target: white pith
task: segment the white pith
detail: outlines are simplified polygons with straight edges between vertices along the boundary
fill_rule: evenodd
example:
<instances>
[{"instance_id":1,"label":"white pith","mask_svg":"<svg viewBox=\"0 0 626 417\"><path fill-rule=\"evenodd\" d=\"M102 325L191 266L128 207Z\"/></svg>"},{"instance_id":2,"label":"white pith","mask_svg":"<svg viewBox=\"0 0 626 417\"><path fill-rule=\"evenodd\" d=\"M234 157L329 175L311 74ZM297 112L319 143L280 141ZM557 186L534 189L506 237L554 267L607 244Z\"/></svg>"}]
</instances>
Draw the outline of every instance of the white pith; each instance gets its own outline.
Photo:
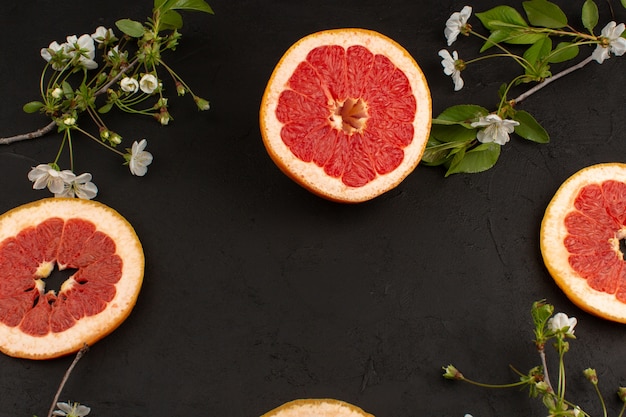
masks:
<instances>
[{"instance_id":1,"label":"white pith","mask_svg":"<svg viewBox=\"0 0 626 417\"><path fill-rule=\"evenodd\" d=\"M115 297L109 303L105 310L93 316L83 317L67 330L59 333L50 333L40 337L27 334L21 331L18 326L12 328L0 322L0 350L9 355L37 359L59 356L77 351L84 343L91 344L112 331L128 316L136 301L143 279L144 258L143 251L132 226L117 213L111 209L97 202L83 200L50 198L11 210L0 217L0 242L17 235L24 228L36 225L54 216L65 220L79 218L94 222L98 230L108 235L115 241L117 254L122 258L123 264L122 275L116 286ZM69 285L71 278L63 285ZM39 289L44 285L37 283Z\"/></svg>"},{"instance_id":2,"label":"white pith","mask_svg":"<svg viewBox=\"0 0 626 417\"><path fill-rule=\"evenodd\" d=\"M432 111L430 93L425 77L413 58L396 42L380 34L362 29L339 29L315 33L304 38L294 44L285 54L274 70L261 104L261 125L266 148L275 162L295 180L313 192L338 201L355 202L365 201L389 190L394 187L413 171L421 158L429 135ZM405 154L403 162L389 174L379 175L372 181L362 187L351 187L344 184L341 179L328 176L322 168L313 163L304 162L293 155L290 149L283 143L280 132L283 125L277 120L275 112L280 94L286 87L288 81L298 64L304 61L310 50L323 45L338 45L346 49L351 46L358 45L364 46L374 54L386 55L408 78L418 106L413 124L414 130L414 138L410 145L403 149ZM339 128L343 122L338 117L333 119L334 127ZM329 103L330 107L337 104ZM268 89L271 84L274 88Z\"/></svg>"},{"instance_id":3,"label":"white pith","mask_svg":"<svg viewBox=\"0 0 626 417\"><path fill-rule=\"evenodd\" d=\"M569 234L562 219L573 209L575 200L581 188L587 185L612 180L626 183L626 164L609 163L594 165L583 169L571 176L558 190L546 209L542 223L540 239L542 255L547 268L557 283L574 303L584 310L620 322L626 322L626 304L616 299L614 295L599 291L589 287L586 280L571 268L568 260L569 254L564 244L564 239ZM616 235L610 240L616 252L621 253L619 249L619 241L623 236L623 229L616 231Z\"/></svg>"}]
</instances>

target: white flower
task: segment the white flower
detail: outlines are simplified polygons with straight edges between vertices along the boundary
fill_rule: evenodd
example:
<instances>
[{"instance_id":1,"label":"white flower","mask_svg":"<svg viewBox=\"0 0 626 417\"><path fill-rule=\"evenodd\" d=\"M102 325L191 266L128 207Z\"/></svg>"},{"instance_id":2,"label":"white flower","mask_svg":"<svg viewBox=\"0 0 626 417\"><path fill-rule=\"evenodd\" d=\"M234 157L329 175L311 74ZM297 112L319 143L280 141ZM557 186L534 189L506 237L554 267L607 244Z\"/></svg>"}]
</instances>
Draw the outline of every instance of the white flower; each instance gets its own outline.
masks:
<instances>
[{"instance_id":1,"label":"white flower","mask_svg":"<svg viewBox=\"0 0 626 417\"><path fill-rule=\"evenodd\" d=\"M115 39L115 35L112 29L108 29L103 26L98 26L95 31L91 36L91 37L95 42L100 43L107 42L111 40Z\"/></svg>"},{"instance_id":2,"label":"white flower","mask_svg":"<svg viewBox=\"0 0 626 417\"><path fill-rule=\"evenodd\" d=\"M564 313L558 313L548 320L548 327L551 331L556 332L564 331L566 335L574 336L574 328L577 323L577 319L574 317L570 318Z\"/></svg>"},{"instance_id":3,"label":"white flower","mask_svg":"<svg viewBox=\"0 0 626 417\"><path fill-rule=\"evenodd\" d=\"M51 192L55 194L64 192L66 182L74 175L69 170L60 171L47 164L41 164L36 167L33 167L28 174L28 179L33 182L33 189L43 189L47 187Z\"/></svg>"},{"instance_id":4,"label":"white flower","mask_svg":"<svg viewBox=\"0 0 626 417\"><path fill-rule=\"evenodd\" d=\"M89 414L91 410L89 407L82 405L78 403L68 403L58 402L56 405L58 409L53 412L53 415L59 416L72 417L83 417Z\"/></svg>"},{"instance_id":5,"label":"white flower","mask_svg":"<svg viewBox=\"0 0 626 417\"><path fill-rule=\"evenodd\" d=\"M622 38L621 36L626 27L623 22L617 25L615 21L611 21L602 29L600 37L600 42L592 54L592 58L601 64L606 59L610 58L610 52L617 56L623 55L626 51L626 39Z\"/></svg>"},{"instance_id":6,"label":"white flower","mask_svg":"<svg viewBox=\"0 0 626 417\"><path fill-rule=\"evenodd\" d=\"M78 176L77 176L69 171L66 177L63 191L59 193L55 193L55 197L77 197L83 199L93 199L97 194L98 190L96 185L91 181L92 175L88 173L84 173Z\"/></svg>"},{"instance_id":7,"label":"white flower","mask_svg":"<svg viewBox=\"0 0 626 417\"><path fill-rule=\"evenodd\" d=\"M95 53L95 46L94 41L90 35L84 34L77 38L75 35L67 36L66 40L67 48L67 52L71 58L78 56L78 63L87 69L95 69L99 65L94 61Z\"/></svg>"},{"instance_id":8,"label":"white flower","mask_svg":"<svg viewBox=\"0 0 626 417\"><path fill-rule=\"evenodd\" d=\"M51 96L56 99L59 99L63 97L63 91L60 87L56 87L51 93Z\"/></svg>"},{"instance_id":9,"label":"white flower","mask_svg":"<svg viewBox=\"0 0 626 417\"><path fill-rule=\"evenodd\" d=\"M472 11L472 7L468 6L464 6L461 12L454 12L446 22L446 27L444 31L445 36L447 40L449 46L456 41L457 38L460 33L465 33L468 29L467 24L468 20L471 15Z\"/></svg>"},{"instance_id":10,"label":"white flower","mask_svg":"<svg viewBox=\"0 0 626 417\"><path fill-rule=\"evenodd\" d=\"M458 53L455 51L452 52L452 56L447 50L443 49L439 51L439 56L443 58L441 63L444 69L445 74L452 77L455 86L454 90L458 91L463 88L464 82L461 76L461 71L464 66L463 61L458 59Z\"/></svg>"},{"instance_id":11,"label":"white flower","mask_svg":"<svg viewBox=\"0 0 626 417\"><path fill-rule=\"evenodd\" d=\"M123 91L126 92L132 93L136 92L139 88L139 83L135 78L125 77L120 81L120 86Z\"/></svg>"},{"instance_id":12,"label":"white flower","mask_svg":"<svg viewBox=\"0 0 626 417\"><path fill-rule=\"evenodd\" d=\"M61 70L66 65L68 57L66 53L67 45L65 44L60 44L56 41L52 41L47 48L43 48L40 50L40 54L47 62L51 62L51 65L54 70Z\"/></svg>"},{"instance_id":13,"label":"white flower","mask_svg":"<svg viewBox=\"0 0 626 417\"><path fill-rule=\"evenodd\" d=\"M144 150L148 144L145 138L138 143L137 141L134 142L130 151L130 155L128 158L129 167L132 174L138 176L144 176L148 170L147 166L152 163L153 157L151 153Z\"/></svg>"},{"instance_id":14,"label":"white flower","mask_svg":"<svg viewBox=\"0 0 626 417\"><path fill-rule=\"evenodd\" d=\"M139 82L140 89L147 94L151 94L158 88L159 84L157 77L152 74L144 74Z\"/></svg>"},{"instance_id":15,"label":"white flower","mask_svg":"<svg viewBox=\"0 0 626 417\"><path fill-rule=\"evenodd\" d=\"M506 144L509 140L509 134L514 131L514 127L519 125L519 122L507 119L501 119L497 114L490 114L486 116L480 117L478 121L471 124L472 127L483 127L483 129L479 130L477 134L477 139L482 143L489 143L494 142L500 145Z\"/></svg>"},{"instance_id":16,"label":"white flower","mask_svg":"<svg viewBox=\"0 0 626 417\"><path fill-rule=\"evenodd\" d=\"M63 124L66 126L71 126L76 124L76 118L69 116L63 120Z\"/></svg>"}]
</instances>

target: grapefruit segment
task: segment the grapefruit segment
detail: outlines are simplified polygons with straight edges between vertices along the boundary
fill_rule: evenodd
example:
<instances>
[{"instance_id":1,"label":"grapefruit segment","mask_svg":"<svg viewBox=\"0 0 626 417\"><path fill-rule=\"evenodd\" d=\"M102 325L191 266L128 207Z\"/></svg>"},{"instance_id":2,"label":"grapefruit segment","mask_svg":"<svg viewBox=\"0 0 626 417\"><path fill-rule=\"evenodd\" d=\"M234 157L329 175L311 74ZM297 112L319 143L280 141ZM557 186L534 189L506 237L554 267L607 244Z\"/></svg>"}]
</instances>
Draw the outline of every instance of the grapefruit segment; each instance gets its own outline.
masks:
<instances>
[{"instance_id":1,"label":"grapefruit segment","mask_svg":"<svg viewBox=\"0 0 626 417\"><path fill-rule=\"evenodd\" d=\"M283 172L311 192L333 201L353 203L369 200L397 186L419 163L429 136L431 119L431 101L429 89L421 69L407 51L394 41L379 33L363 29L336 29L318 32L304 37L288 49L274 69L263 96L260 109L260 126L264 144L271 158Z\"/></svg>"},{"instance_id":2,"label":"grapefruit segment","mask_svg":"<svg viewBox=\"0 0 626 417\"><path fill-rule=\"evenodd\" d=\"M548 205L541 225L540 238L540 246L545 265L557 284L572 301L582 309L603 318L626 324L626 262L620 246L621 242L626 236L626 164L616 163L605 163L591 166L583 169L574 174L561 185Z\"/></svg>"},{"instance_id":3,"label":"grapefruit segment","mask_svg":"<svg viewBox=\"0 0 626 417\"><path fill-rule=\"evenodd\" d=\"M298 399L286 403L266 413L261 417L375 417L360 408L346 402L334 399Z\"/></svg>"},{"instance_id":4,"label":"grapefruit segment","mask_svg":"<svg viewBox=\"0 0 626 417\"><path fill-rule=\"evenodd\" d=\"M142 247L131 225L118 213L103 204L88 200L79 199L49 198L18 207L0 216L0 351L11 356L34 359L48 359L76 352L85 344L91 345L118 327L130 313L135 304L143 280L144 258ZM71 268L73 273L61 286L60 290L46 290L45 283L55 266L59 269Z\"/></svg>"}]
</instances>

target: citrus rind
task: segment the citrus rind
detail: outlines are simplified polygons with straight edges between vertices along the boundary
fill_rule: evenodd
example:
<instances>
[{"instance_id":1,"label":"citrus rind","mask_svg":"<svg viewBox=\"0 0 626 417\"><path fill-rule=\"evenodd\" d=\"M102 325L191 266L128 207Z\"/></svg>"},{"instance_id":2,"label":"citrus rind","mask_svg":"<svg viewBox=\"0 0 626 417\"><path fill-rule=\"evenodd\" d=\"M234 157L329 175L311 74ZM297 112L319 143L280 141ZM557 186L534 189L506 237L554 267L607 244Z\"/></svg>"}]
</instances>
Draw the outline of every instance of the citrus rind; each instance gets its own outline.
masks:
<instances>
[{"instance_id":1,"label":"citrus rind","mask_svg":"<svg viewBox=\"0 0 626 417\"><path fill-rule=\"evenodd\" d=\"M540 247L546 268L558 286L575 305L587 312L602 318L621 323L626 323L626 304L616 299L614 295L591 288L585 279L578 274L570 265L568 259L570 255L564 244L564 240L568 234L564 220L566 215L573 209L575 200L580 190L586 185L612 180L626 183L626 164L618 163L603 163L584 168L574 174L561 185L548 205L541 224L540 235Z\"/></svg>"},{"instance_id":2,"label":"citrus rind","mask_svg":"<svg viewBox=\"0 0 626 417\"><path fill-rule=\"evenodd\" d=\"M367 412L356 406L346 402L339 400L327 398L321 399L299 399L288 402L266 413L261 417L375 417Z\"/></svg>"},{"instance_id":3,"label":"citrus rind","mask_svg":"<svg viewBox=\"0 0 626 417\"><path fill-rule=\"evenodd\" d=\"M95 201L72 198L48 198L17 207L0 216L0 242L17 235L21 230L38 224L52 217L56 217L65 220L75 218L87 220L95 224L98 230L112 238L116 246L116 254L120 256L123 264L121 277L115 285L115 295L104 310L95 315L83 317L67 330L57 333L51 332L43 336L33 336L21 331L18 326L12 327L0 322L0 351L10 356L31 359L49 359L62 356L76 352L86 344L91 345L113 331L128 317L136 302L142 284L144 271L144 256L141 244L132 226L117 212L111 208Z\"/></svg>"},{"instance_id":4,"label":"citrus rind","mask_svg":"<svg viewBox=\"0 0 626 417\"><path fill-rule=\"evenodd\" d=\"M277 64L270 78L261 101L260 112L260 128L265 147L272 160L285 174L297 183L317 195L333 201L348 203L357 203L372 199L394 188L414 170L420 161L427 143L431 127L432 107L430 91L425 77L419 66L409 53L397 42L375 31L357 28L347 28L321 31L304 37L291 46ZM298 64L305 60L308 52L321 45L337 45L345 48L359 44L369 49L372 53L385 55L407 76L417 103L417 109L413 123L414 133L412 142L404 150L404 158L401 164L390 173L379 175L372 181L361 187L349 187L339 179L327 175L322 168L313 163L305 162L294 156L281 137L281 124L275 114L280 94L286 87L288 81Z\"/></svg>"}]
</instances>

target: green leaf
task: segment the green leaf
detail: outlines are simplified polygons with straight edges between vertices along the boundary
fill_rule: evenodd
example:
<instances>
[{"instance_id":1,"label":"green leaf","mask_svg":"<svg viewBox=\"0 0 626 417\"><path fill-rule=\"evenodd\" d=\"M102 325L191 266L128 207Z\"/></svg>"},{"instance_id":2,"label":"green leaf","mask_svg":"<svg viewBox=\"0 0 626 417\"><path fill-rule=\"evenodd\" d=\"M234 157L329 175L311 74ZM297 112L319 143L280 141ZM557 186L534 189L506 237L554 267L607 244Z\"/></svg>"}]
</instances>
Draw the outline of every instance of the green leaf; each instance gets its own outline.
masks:
<instances>
[{"instance_id":1,"label":"green leaf","mask_svg":"<svg viewBox=\"0 0 626 417\"><path fill-rule=\"evenodd\" d=\"M161 16L161 29L166 30L172 30L179 29L183 27L183 19L181 15L174 10L169 10Z\"/></svg>"},{"instance_id":2,"label":"green leaf","mask_svg":"<svg viewBox=\"0 0 626 417\"><path fill-rule=\"evenodd\" d=\"M579 48L576 44L568 42L560 42L548 57L547 61L550 63L558 63L570 60L576 57L579 52Z\"/></svg>"},{"instance_id":3,"label":"green leaf","mask_svg":"<svg viewBox=\"0 0 626 417\"><path fill-rule=\"evenodd\" d=\"M63 81L61 85L62 91L63 91L63 95L68 99L72 99L74 96L74 91L72 87L67 81Z\"/></svg>"},{"instance_id":4,"label":"green leaf","mask_svg":"<svg viewBox=\"0 0 626 417\"><path fill-rule=\"evenodd\" d=\"M439 120L457 123L459 124L466 123L466 124L477 119L482 116L486 116L490 112L486 109L477 105L456 105L448 108L438 115L436 119Z\"/></svg>"},{"instance_id":5,"label":"green leaf","mask_svg":"<svg viewBox=\"0 0 626 417\"><path fill-rule=\"evenodd\" d=\"M108 113L112 108L113 107L113 103L106 103L106 104L99 108L98 111L100 113L105 114L103 113Z\"/></svg>"},{"instance_id":6,"label":"green leaf","mask_svg":"<svg viewBox=\"0 0 626 417\"><path fill-rule=\"evenodd\" d=\"M518 26L528 26L527 22L517 10L509 6L498 6L484 12L476 13L476 15L485 27L490 31L499 29L494 24L494 22L503 22Z\"/></svg>"},{"instance_id":7,"label":"green leaf","mask_svg":"<svg viewBox=\"0 0 626 417\"><path fill-rule=\"evenodd\" d=\"M431 136L428 140L428 144L427 144L421 159L420 163L425 165L432 166L437 166L445 163L449 158L450 152L450 148L441 145L441 143Z\"/></svg>"},{"instance_id":8,"label":"green leaf","mask_svg":"<svg viewBox=\"0 0 626 417\"><path fill-rule=\"evenodd\" d=\"M626 0L621 0L621 3L624 8L626 8Z\"/></svg>"},{"instance_id":9,"label":"green leaf","mask_svg":"<svg viewBox=\"0 0 626 417\"><path fill-rule=\"evenodd\" d=\"M467 128L462 125L455 124L453 125L433 125L431 129L431 135L439 141L442 142L468 142L474 140L476 136L477 129L471 128Z\"/></svg>"},{"instance_id":10,"label":"green leaf","mask_svg":"<svg viewBox=\"0 0 626 417\"><path fill-rule=\"evenodd\" d=\"M464 153L458 153L453 159L448 170L445 175L446 177L452 174L459 173L474 173L486 171L495 165L499 157L501 149L500 145L493 143L485 143L479 145L472 149Z\"/></svg>"},{"instance_id":11,"label":"green leaf","mask_svg":"<svg viewBox=\"0 0 626 417\"><path fill-rule=\"evenodd\" d=\"M538 143L542 143L544 144L549 142L549 136L545 129L526 111L517 111L512 119L520 123L515 128L515 133L525 139Z\"/></svg>"},{"instance_id":12,"label":"green leaf","mask_svg":"<svg viewBox=\"0 0 626 417\"><path fill-rule=\"evenodd\" d=\"M535 43L526 50L523 56L532 66L535 66L547 56L551 52L552 48L552 40L548 37L544 37L539 41Z\"/></svg>"},{"instance_id":13,"label":"green leaf","mask_svg":"<svg viewBox=\"0 0 626 417\"><path fill-rule=\"evenodd\" d=\"M504 24L490 34L488 39L482 47L480 52L483 52L491 47L496 43L523 44L533 44L542 40L548 36L546 34L529 32L527 28L512 27ZM494 28L499 26L497 22L491 22L495 24Z\"/></svg>"},{"instance_id":14,"label":"green leaf","mask_svg":"<svg viewBox=\"0 0 626 417\"><path fill-rule=\"evenodd\" d=\"M33 102L26 103L23 107L23 111L27 113L34 113L38 111L45 106L44 105L43 103L38 101L31 101Z\"/></svg>"},{"instance_id":15,"label":"green leaf","mask_svg":"<svg viewBox=\"0 0 626 417\"><path fill-rule=\"evenodd\" d=\"M535 26L556 29L562 28L568 25L566 14L557 5L547 0L529 0L522 3L524 9L528 17L530 23Z\"/></svg>"},{"instance_id":16,"label":"green leaf","mask_svg":"<svg viewBox=\"0 0 626 417\"><path fill-rule=\"evenodd\" d=\"M118 29L127 35L135 38L139 38L144 35L145 29L142 23L128 19L122 19L115 22Z\"/></svg>"},{"instance_id":17,"label":"green leaf","mask_svg":"<svg viewBox=\"0 0 626 417\"><path fill-rule=\"evenodd\" d=\"M169 10L180 10L197 11L209 13L214 14L212 8L203 0L155 0L155 9L157 6L157 2L160 4L159 7L163 13Z\"/></svg>"},{"instance_id":18,"label":"green leaf","mask_svg":"<svg viewBox=\"0 0 626 417\"><path fill-rule=\"evenodd\" d=\"M599 15L598 8L596 4L593 0L586 0L582 8L582 22L585 28L593 35L593 30L597 24L599 19Z\"/></svg>"}]
</instances>

